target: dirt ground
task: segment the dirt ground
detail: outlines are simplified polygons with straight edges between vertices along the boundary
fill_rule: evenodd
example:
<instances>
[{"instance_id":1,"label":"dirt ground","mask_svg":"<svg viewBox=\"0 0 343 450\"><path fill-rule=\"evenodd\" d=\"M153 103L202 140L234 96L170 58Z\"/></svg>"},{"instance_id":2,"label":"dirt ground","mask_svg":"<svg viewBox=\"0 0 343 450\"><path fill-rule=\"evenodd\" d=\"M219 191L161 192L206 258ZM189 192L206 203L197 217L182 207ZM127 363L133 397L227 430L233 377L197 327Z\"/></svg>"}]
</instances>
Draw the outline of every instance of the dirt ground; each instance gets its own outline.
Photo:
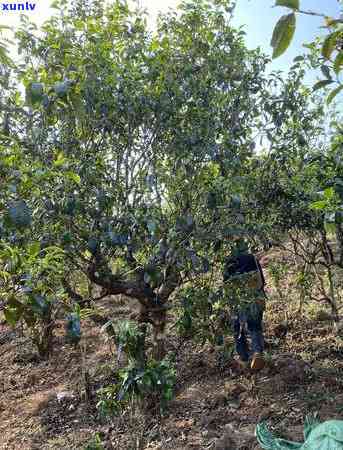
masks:
<instances>
[{"instance_id":1,"label":"dirt ground","mask_svg":"<svg viewBox=\"0 0 343 450\"><path fill-rule=\"evenodd\" d=\"M310 412L317 412L322 420L343 417L343 338L333 330L331 322L315 320L307 313L302 317L290 316L287 328L280 328L287 307L271 292L265 320L266 355L267 367L258 373L241 373L233 361L223 362L220 351L207 346L200 346L172 335L167 346L176 353L177 382L174 399L163 417L151 410L143 414L139 408L128 408L120 415L105 423L99 419L92 396L98 388L110 380L116 365L116 356L96 326L89 321L85 323L81 348L74 348L65 342L63 324L58 325L54 346L54 356L48 361L39 361L28 338L20 335L19 329L12 335L8 326L0 325L0 344L0 449L40 449L84 449L97 432L105 449L198 450L208 449L225 450L260 449L254 436L254 428L259 421L266 420L274 431L293 440L302 440L304 416ZM124 306L117 306L116 317L124 317L127 313ZM90 375L86 383L86 371Z\"/></svg>"}]
</instances>

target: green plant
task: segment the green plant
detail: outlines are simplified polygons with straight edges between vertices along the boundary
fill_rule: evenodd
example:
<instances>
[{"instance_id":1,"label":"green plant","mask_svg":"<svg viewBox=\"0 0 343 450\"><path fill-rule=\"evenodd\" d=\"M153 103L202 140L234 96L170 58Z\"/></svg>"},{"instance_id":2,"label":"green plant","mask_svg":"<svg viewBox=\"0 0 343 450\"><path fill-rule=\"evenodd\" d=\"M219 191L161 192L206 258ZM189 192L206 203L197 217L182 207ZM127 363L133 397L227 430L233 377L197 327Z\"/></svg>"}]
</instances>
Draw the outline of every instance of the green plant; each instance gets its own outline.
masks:
<instances>
[{"instance_id":1,"label":"green plant","mask_svg":"<svg viewBox=\"0 0 343 450\"><path fill-rule=\"evenodd\" d=\"M124 320L117 323L114 328L114 339L117 346L118 355L118 359L120 358L120 354L123 350L128 358L129 363L137 365L144 365L145 359L145 335L144 331L140 328L138 324L132 321Z\"/></svg>"},{"instance_id":2,"label":"green plant","mask_svg":"<svg viewBox=\"0 0 343 450\"><path fill-rule=\"evenodd\" d=\"M100 415L104 417L118 413L123 406L131 399L144 399L144 401L152 401L159 404L161 412L164 412L168 402L173 398L173 392L176 379L176 373L171 362L166 359L160 361L150 360L143 369L132 364L118 371L116 375L117 379L115 384L101 389L98 392L99 399L97 406Z\"/></svg>"},{"instance_id":3,"label":"green plant","mask_svg":"<svg viewBox=\"0 0 343 450\"><path fill-rule=\"evenodd\" d=\"M105 450L101 437L99 433L95 433L94 437L90 440L90 441L84 448L84 450Z\"/></svg>"},{"instance_id":4,"label":"green plant","mask_svg":"<svg viewBox=\"0 0 343 450\"><path fill-rule=\"evenodd\" d=\"M64 273L63 259L64 255L62 250L53 246L42 249L38 241L22 247L18 246L0 245L0 263L2 268L0 275L2 282L0 293L4 299L4 316L9 325L14 326L21 321L25 324L36 347L40 356L44 358L49 356L52 351L53 330L55 325L55 317L59 303L64 297L64 293L59 285Z\"/></svg>"},{"instance_id":5,"label":"green plant","mask_svg":"<svg viewBox=\"0 0 343 450\"><path fill-rule=\"evenodd\" d=\"M97 391L97 395L98 399L96 406L100 416L102 419L106 419L119 413L120 412L124 402L120 402L118 399L118 394L119 384L113 384L102 388Z\"/></svg>"},{"instance_id":6,"label":"green plant","mask_svg":"<svg viewBox=\"0 0 343 450\"><path fill-rule=\"evenodd\" d=\"M176 374L172 364L169 360L165 359L161 361L150 360L147 364L143 371L134 367L122 371L120 375L122 382L121 388L118 394L119 401L131 393L142 398L151 397L159 401L162 409L163 410L168 402L173 398L173 390L176 379Z\"/></svg>"},{"instance_id":7,"label":"green plant","mask_svg":"<svg viewBox=\"0 0 343 450\"><path fill-rule=\"evenodd\" d=\"M223 339L225 334L230 334L231 330L230 321L230 306L227 298L224 294L223 290L216 290L205 280L198 280L197 286L187 287L181 290L178 294L180 301L180 305L177 312L177 318L174 326L181 337L188 338L192 338L197 341L199 341L203 344L208 341L213 345L223 345Z\"/></svg>"},{"instance_id":8,"label":"green plant","mask_svg":"<svg viewBox=\"0 0 343 450\"><path fill-rule=\"evenodd\" d=\"M272 280L280 300L282 300L285 298L285 294L282 282L285 281L286 277L289 272L289 268L287 264L284 262L274 262L268 266L268 272Z\"/></svg>"},{"instance_id":9,"label":"green plant","mask_svg":"<svg viewBox=\"0 0 343 450\"><path fill-rule=\"evenodd\" d=\"M312 298L315 281L315 275L312 269L308 264L304 263L303 265L299 265L297 274L295 278L295 286L299 294L299 310L298 308L299 313L302 313L304 304Z\"/></svg>"}]
</instances>

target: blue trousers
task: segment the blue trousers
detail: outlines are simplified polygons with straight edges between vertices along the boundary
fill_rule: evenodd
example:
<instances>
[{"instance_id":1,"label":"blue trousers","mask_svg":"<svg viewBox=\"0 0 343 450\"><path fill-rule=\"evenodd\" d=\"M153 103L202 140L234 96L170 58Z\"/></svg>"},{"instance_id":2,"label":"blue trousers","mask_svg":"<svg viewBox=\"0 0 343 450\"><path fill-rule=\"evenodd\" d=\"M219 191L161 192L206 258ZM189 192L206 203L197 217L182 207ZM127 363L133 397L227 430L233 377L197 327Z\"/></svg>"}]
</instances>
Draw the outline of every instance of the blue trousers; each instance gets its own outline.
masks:
<instances>
[{"instance_id":1,"label":"blue trousers","mask_svg":"<svg viewBox=\"0 0 343 450\"><path fill-rule=\"evenodd\" d=\"M263 309L253 304L253 308L238 311L234 319L233 325L236 350L241 360L248 361L251 354L257 352L262 353L264 348L264 343L262 322L263 318ZM250 336L251 342L251 350L249 349L248 340L248 335Z\"/></svg>"}]
</instances>

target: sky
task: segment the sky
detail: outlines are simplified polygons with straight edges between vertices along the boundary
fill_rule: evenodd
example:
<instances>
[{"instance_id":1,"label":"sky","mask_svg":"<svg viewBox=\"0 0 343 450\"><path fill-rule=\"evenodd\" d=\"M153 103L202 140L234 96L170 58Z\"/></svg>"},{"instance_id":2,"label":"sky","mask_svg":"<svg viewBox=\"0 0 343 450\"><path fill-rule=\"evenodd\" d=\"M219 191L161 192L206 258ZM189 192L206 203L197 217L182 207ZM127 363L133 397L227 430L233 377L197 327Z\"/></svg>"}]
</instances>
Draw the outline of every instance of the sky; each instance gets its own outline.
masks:
<instances>
[{"instance_id":1,"label":"sky","mask_svg":"<svg viewBox=\"0 0 343 450\"><path fill-rule=\"evenodd\" d=\"M284 14L290 11L286 8L278 7L272 7L276 0L238 0L238 2L233 23L236 26L244 26L246 33L246 43L249 48L257 48L259 45L266 54L271 55L270 41L273 29L279 17ZM286 71L292 64L294 57L304 52L305 50L302 45L305 42L311 42L318 33L322 32L319 27L323 24L321 18L310 16L298 15L297 22L297 28L294 40L286 53L272 62L269 70L282 70ZM337 17L340 13L339 0L301 0L301 9L315 11L327 14L328 16ZM29 0L29 3L36 5L34 11L25 12L35 23L40 24L50 16L54 10L50 8L50 0ZM147 8L153 24L153 22L159 10L165 12L171 7L175 8L179 2L178 0L140 0L141 5ZM26 3L26 0L0 0L0 24L14 27L18 26L19 21L18 12L10 11L1 11L1 5L4 3ZM316 74L308 74L308 81L311 82L316 78Z\"/></svg>"}]
</instances>

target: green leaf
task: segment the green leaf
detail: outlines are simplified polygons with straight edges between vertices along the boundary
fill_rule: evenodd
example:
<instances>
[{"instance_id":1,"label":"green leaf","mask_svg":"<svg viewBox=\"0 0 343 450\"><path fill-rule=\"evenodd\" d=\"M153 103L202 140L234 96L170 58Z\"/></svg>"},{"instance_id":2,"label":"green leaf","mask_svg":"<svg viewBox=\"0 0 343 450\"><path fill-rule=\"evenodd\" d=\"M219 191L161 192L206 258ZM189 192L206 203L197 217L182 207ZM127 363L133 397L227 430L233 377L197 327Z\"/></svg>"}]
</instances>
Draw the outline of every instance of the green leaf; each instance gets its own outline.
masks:
<instances>
[{"instance_id":1,"label":"green leaf","mask_svg":"<svg viewBox=\"0 0 343 450\"><path fill-rule=\"evenodd\" d=\"M324 191L324 198L328 200L332 199L334 196L335 195L335 191L333 187L329 187L331 188L326 188Z\"/></svg>"},{"instance_id":2,"label":"green leaf","mask_svg":"<svg viewBox=\"0 0 343 450\"><path fill-rule=\"evenodd\" d=\"M313 91L316 91L325 87L328 85L333 83L335 81L331 80L322 80L318 82L313 86Z\"/></svg>"},{"instance_id":3,"label":"green leaf","mask_svg":"<svg viewBox=\"0 0 343 450\"><path fill-rule=\"evenodd\" d=\"M325 39L322 46L321 53L324 58L328 60L329 60L332 54L336 47L336 43L339 36L339 32L335 32L330 34L325 38Z\"/></svg>"},{"instance_id":4,"label":"green leaf","mask_svg":"<svg viewBox=\"0 0 343 450\"><path fill-rule=\"evenodd\" d=\"M150 219L147 223L147 227L149 231L149 232L153 234L157 230L157 226L156 222L155 222L151 220Z\"/></svg>"},{"instance_id":5,"label":"green leaf","mask_svg":"<svg viewBox=\"0 0 343 450\"><path fill-rule=\"evenodd\" d=\"M324 20L325 22L325 26L329 28L330 27L332 27L340 23L340 18L336 19L332 17L328 16L325 16Z\"/></svg>"},{"instance_id":6,"label":"green leaf","mask_svg":"<svg viewBox=\"0 0 343 450\"><path fill-rule=\"evenodd\" d=\"M289 8L298 10L300 6L299 1L300 0L276 0L275 6L282 6L287 7Z\"/></svg>"},{"instance_id":7,"label":"green leaf","mask_svg":"<svg viewBox=\"0 0 343 450\"><path fill-rule=\"evenodd\" d=\"M32 310L34 314L36 314L41 317L45 315L47 312L49 308L49 304L47 300L41 295L37 294L32 294L34 295L30 295L29 301L31 309Z\"/></svg>"},{"instance_id":8,"label":"green leaf","mask_svg":"<svg viewBox=\"0 0 343 450\"><path fill-rule=\"evenodd\" d=\"M76 205L76 201L74 197L69 197L66 201L64 207L64 212L65 214L73 216L75 212Z\"/></svg>"},{"instance_id":9,"label":"green leaf","mask_svg":"<svg viewBox=\"0 0 343 450\"><path fill-rule=\"evenodd\" d=\"M67 81L63 82L59 82L55 83L54 88L54 90L57 96L61 98L63 98L68 92L70 85L71 84Z\"/></svg>"},{"instance_id":10,"label":"green leaf","mask_svg":"<svg viewBox=\"0 0 343 450\"><path fill-rule=\"evenodd\" d=\"M337 75L338 75L341 70L341 69L343 65L343 51L342 51L340 52L339 52L335 59L334 64L334 70Z\"/></svg>"},{"instance_id":11,"label":"green leaf","mask_svg":"<svg viewBox=\"0 0 343 450\"><path fill-rule=\"evenodd\" d=\"M60 167L66 162L66 158L64 156L63 152L59 152L56 159L53 164L56 167Z\"/></svg>"},{"instance_id":12,"label":"green leaf","mask_svg":"<svg viewBox=\"0 0 343 450\"><path fill-rule=\"evenodd\" d=\"M331 92L328 96L327 99L327 104L329 105L333 100L343 89L343 85L340 85L332 91Z\"/></svg>"},{"instance_id":13,"label":"green leaf","mask_svg":"<svg viewBox=\"0 0 343 450\"><path fill-rule=\"evenodd\" d=\"M310 209L319 210L323 210L327 206L327 202L324 200L319 200L321 201L317 201L310 204Z\"/></svg>"},{"instance_id":14,"label":"green leaf","mask_svg":"<svg viewBox=\"0 0 343 450\"><path fill-rule=\"evenodd\" d=\"M69 171L65 173L66 178L67 178L72 181L76 183L76 184L80 184L81 180L80 176L74 172L70 171Z\"/></svg>"},{"instance_id":15,"label":"green leaf","mask_svg":"<svg viewBox=\"0 0 343 450\"><path fill-rule=\"evenodd\" d=\"M19 228L23 227L27 227L30 226L32 220L31 211L26 202L21 200L16 202L12 205L10 206L8 214L11 221L13 225Z\"/></svg>"},{"instance_id":16,"label":"green leaf","mask_svg":"<svg viewBox=\"0 0 343 450\"><path fill-rule=\"evenodd\" d=\"M63 232L62 238L62 242L65 244L70 244L72 240L72 236L70 232L65 232L64 234Z\"/></svg>"},{"instance_id":17,"label":"green leaf","mask_svg":"<svg viewBox=\"0 0 343 450\"><path fill-rule=\"evenodd\" d=\"M88 240L87 245L87 247L89 251L93 254L95 254L98 248L99 244L98 238L92 237Z\"/></svg>"},{"instance_id":18,"label":"green leaf","mask_svg":"<svg viewBox=\"0 0 343 450\"><path fill-rule=\"evenodd\" d=\"M28 252L30 256L34 257L38 255L40 251L40 242L36 241L28 246Z\"/></svg>"},{"instance_id":19,"label":"green leaf","mask_svg":"<svg viewBox=\"0 0 343 450\"><path fill-rule=\"evenodd\" d=\"M21 317L21 311L20 311L17 309L9 308L5 308L4 310L4 314L6 322L11 326L14 327L20 319Z\"/></svg>"},{"instance_id":20,"label":"green leaf","mask_svg":"<svg viewBox=\"0 0 343 450\"><path fill-rule=\"evenodd\" d=\"M300 62L304 61L304 56L298 55L300 56L295 57L293 61L294 62Z\"/></svg>"},{"instance_id":21,"label":"green leaf","mask_svg":"<svg viewBox=\"0 0 343 450\"><path fill-rule=\"evenodd\" d=\"M74 109L78 114L79 118L82 119L85 115L85 108L82 100L78 94L77 96L74 92L71 96L70 94L70 99Z\"/></svg>"},{"instance_id":22,"label":"green leaf","mask_svg":"<svg viewBox=\"0 0 343 450\"><path fill-rule=\"evenodd\" d=\"M321 68L321 70L324 76L329 80L333 79L332 78L330 72L330 68L328 66L322 65Z\"/></svg>"},{"instance_id":23,"label":"green leaf","mask_svg":"<svg viewBox=\"0 0 343 450\"><path fill-rule=\"evenodd\" d=\"M42 83L34 82L32 82L27 86L26 91L26 100L29 106L30 105L34 105L42 101L44 94L44 87Z\"/></svg>"},{"instance_id":24,"label":"green leaf","mask_svg":"<svg viewBox=\"0 0 343 450\"><path fill-rule=\"evenodd\" d=\"M282 16L277 23L274 29L271 42L271 46L273 47L273 58L276 58L283 54L286 51L290 44L294 35L296 24L296 18L294 13L290 13L292 14Z\"/></svg>"}]
</instances>

